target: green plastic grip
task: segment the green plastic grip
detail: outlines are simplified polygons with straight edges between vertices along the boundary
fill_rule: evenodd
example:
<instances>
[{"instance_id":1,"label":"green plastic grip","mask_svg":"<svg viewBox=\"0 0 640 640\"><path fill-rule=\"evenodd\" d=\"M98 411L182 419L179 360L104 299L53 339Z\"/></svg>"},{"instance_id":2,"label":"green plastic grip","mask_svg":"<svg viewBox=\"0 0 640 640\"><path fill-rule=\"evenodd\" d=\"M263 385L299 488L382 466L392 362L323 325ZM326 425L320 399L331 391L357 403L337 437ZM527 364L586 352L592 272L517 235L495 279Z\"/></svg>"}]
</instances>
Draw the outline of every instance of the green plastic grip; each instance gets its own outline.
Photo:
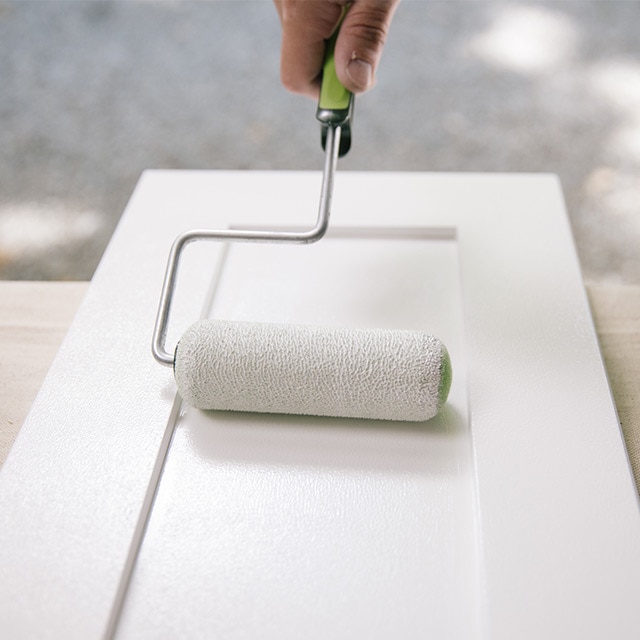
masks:
<instances>
[{"instance_id":1,"label":"green plastic grip","mask_svg":"<svg viewBox=\"0 0 640 640\"><path fill-rule=\"evenodd\" d=\"M319 101L317 106L316 117L321 122L321 138L322 146L326 151L326 143L327 131L329 127L340 127L341 132L338 156L342 157L349 151L351 144L351 123L353 115L354 95L345 88L339 80L336 73L334 52L335 45L342 21L350 5L345 5L340 21L333 34L327 43L324 62Z\"/></svg>"},{"instance_id":2,"label":"green plastic grip","mask_svg":"<svg viewBox=\"0 0 640 640\"><path fill-rule=\"evenodd\" d=\"M337 34L335 34L328 43L323 69L322 81L318 106L319 110L348 110L352 96L351 92L344 87L339 80L336 73L334 52L335 42Z\"/></svg>"}]
</instances>

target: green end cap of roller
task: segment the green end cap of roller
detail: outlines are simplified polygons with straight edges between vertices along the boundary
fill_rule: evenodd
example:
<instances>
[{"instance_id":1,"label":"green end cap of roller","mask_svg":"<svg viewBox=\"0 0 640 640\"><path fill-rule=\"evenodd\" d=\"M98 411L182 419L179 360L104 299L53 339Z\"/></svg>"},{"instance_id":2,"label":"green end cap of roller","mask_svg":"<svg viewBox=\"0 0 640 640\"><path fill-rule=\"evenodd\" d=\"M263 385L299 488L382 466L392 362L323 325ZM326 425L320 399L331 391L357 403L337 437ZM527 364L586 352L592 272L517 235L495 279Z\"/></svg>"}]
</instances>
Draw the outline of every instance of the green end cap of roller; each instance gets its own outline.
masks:
<instances>
[{"instance_id":1,"label":"green end cap of roller","mask_svg":"<svg viewBox=\"0 0 640 640\"><path fill-rule=\"evenodd\" d=\"M438 392L438 410L443 407L447 400L452 382L452 368L449 353L443 345L442 359L440 365L440 382Z\"/></svg>"}]
</instances>

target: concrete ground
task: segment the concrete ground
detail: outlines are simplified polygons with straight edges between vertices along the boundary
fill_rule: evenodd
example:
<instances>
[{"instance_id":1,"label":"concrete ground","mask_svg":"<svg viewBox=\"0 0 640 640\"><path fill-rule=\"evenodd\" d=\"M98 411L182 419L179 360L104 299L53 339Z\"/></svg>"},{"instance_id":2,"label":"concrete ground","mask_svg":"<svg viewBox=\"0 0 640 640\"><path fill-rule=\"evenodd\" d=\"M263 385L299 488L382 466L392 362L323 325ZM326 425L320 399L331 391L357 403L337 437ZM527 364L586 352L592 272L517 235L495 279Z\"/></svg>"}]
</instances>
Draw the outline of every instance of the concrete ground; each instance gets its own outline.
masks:
<instances>
[{"instance_id":1,"label":"concrete ground","mask_svg":"<svg viewBox=\"0 0 640 640\"><path fill-rule=\"evenodd\" d=\"M141 172L147 168L214 169L320 169L322 162L313 103L282 90L278 78L280 26L271 0L163 1L62 1L0 0L0 279L90 279ZM391 29L376 89L357 100L353 148L339 170L554 172L562 181L584 275L587 281L640 283L640 36L640 1L509 2L402 0Z\"/></svg>"}]
</instances>

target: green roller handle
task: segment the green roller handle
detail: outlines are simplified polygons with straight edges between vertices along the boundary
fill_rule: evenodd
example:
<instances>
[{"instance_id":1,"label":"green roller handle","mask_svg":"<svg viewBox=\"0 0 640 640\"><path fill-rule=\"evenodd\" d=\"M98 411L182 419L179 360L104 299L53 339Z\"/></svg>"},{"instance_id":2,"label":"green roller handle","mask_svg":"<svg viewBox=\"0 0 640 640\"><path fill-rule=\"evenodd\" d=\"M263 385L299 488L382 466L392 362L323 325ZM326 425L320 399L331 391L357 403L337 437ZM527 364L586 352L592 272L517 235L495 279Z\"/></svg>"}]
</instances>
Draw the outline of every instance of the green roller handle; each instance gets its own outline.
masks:
<instances>
[{"instance_id":1,"label":"green roller handle","mask_svg":"<svg viewBox=\"0 0 640 640\"><path fill-rule=\"evenodd\" d=\"M326 132L329 126L341 128L339 156L344 156L350 148L351 142L351 122L353 114L354 95L345 88L339 80L336 73L334 51L339 29L347 9L345 8L337 28L327 43L321 85L320 94L316 116L321 123L322 147L325 148Z\"/></svg>"},{"instance_id":2,"label":"green roller handle","mask_svg":"<svg viewBox=\"0 0 640 640\"><path fill-rule=\"evenodd\" d=\"M343 112L349 109L353 94L344 87L339 80L336 73L334 51L336 36L335 34L328 43L323 69L322 81L318 106L319 111L336 111Z\"/></svg>"}]
</instances>

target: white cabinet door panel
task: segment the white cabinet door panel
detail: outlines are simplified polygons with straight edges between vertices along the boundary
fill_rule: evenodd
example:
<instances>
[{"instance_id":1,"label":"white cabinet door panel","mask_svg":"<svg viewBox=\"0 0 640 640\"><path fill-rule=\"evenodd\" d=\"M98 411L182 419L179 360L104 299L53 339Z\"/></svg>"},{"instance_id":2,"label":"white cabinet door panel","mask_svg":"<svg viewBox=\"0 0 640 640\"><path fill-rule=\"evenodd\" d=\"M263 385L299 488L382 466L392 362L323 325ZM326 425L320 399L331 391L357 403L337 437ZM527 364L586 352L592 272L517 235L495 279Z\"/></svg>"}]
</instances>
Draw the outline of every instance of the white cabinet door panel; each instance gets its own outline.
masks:
<instances>
[{"instance_id":1,"label":"white cabinet door panel","mask_svg":"<svg viewBox=\"0 0 640 640\"><path fill-rule=\"evenodd\" d=\"M299 172L155 172L144 174L0 477L0 632L10 638L257 637L637 638L636 608L640 597L640 517L636 493L599 351L558 182L552 175L337 173L331 235L316 246L296 247L199 244L190 246L181 272L169 336L170 345L199 315L239 319L424 328L442 337L452 352L454 379L450 400L441 416L423 425L306 417L200 412L179 405L171 371L157 365L150 355L151 334L168 247L178 234L190 228L311 226L317 208L320 174Z\"/></svg>"}]
</instances>

